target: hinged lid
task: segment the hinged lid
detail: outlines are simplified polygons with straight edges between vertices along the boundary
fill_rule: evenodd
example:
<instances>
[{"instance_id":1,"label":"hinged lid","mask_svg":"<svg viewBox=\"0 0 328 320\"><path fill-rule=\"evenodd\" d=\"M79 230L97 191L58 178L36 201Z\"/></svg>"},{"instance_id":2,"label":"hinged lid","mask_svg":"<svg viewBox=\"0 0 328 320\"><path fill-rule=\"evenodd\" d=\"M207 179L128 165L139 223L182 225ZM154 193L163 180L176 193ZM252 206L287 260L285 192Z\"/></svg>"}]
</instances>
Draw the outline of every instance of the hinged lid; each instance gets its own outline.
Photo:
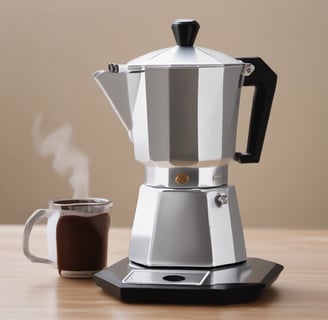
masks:
<instances>
[{"instance_id":1,"label":"hinged lid","mask_svg":"<svg viewBox=\"0 0 328 320\"><path fill-rule=\"evenodd\" d=\"M193 44L198 32L199 26L198 22L194 20L179 19L172 24L172 28L177 44L176 46L151 52L134 59L128 63L128 67L135 70L149 67L150 68L164 68L175 67L179 68L190 67L209 67L235 65L240 65L244 64L243 62L220 52L205 48L192 46Z\"/></svg>"}]
</instances>

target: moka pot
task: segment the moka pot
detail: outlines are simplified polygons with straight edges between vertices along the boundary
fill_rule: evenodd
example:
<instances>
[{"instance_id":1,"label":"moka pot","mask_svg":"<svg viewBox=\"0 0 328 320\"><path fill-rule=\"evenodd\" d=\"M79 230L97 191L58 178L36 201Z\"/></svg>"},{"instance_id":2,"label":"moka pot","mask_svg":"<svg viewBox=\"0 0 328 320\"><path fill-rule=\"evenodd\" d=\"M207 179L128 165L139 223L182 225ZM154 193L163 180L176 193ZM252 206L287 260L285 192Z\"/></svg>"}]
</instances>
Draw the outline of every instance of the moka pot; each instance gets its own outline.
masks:
<instances>
[{"instance_id":1,"label":"moka pot","mask_svg":"<svg viewBox=\"0 0 328 320\"><path fill-rule=\"evenodd\" d=\"M135 158L145 166L145 180L139 191L139 196L132 230L129 259L134 262L147 266L182 267L212 267L236 263L247 260L242 227L236 194L234 186L228 185L228 164L233 159L241 163L259 162L276 84L276 74L259 58L233 58L214 50L193 46L200 25L195 20L176 20L172 26L177 45L172 47L151 52L129 62L125 65L117 64L110 64L109 69L96 71L93 76L105 94L122 123L127 130L134 147ZM240 91L243 86L254 86L255 88L246 152L235 152Z\"/></svg>"}]
</instances>

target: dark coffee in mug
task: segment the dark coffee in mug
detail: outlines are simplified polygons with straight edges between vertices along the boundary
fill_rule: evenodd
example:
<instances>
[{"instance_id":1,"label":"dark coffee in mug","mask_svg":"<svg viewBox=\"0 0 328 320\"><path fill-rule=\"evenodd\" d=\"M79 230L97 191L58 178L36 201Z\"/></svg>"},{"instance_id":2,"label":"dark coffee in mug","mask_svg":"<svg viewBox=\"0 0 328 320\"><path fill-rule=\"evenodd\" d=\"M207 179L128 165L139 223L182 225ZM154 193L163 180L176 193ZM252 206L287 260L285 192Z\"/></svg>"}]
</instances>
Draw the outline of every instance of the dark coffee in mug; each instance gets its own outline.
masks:
<instances>
[{"instance_id":1,"label":"dark coffee in mug","mask_svg":"<svg viewBox=\"0 0 328 320\"><path fill-rule=\"evenodd\" d=\"M25 225L23 239L23 251L27 258L34 262L50 264L58 269L60 276L73 278L92 277L94 273L106 267L107 261L108 233L110 225L110 215L112 204L111 200L100 198L86 198L84 199L66 199L50 201L48 209L38 209L30 216ZM37 256L30 251L29 243L31 231L34 225L43 218L47 218L47 229L48 257L43 257Z\"/></svg>"},{"instance_id":2,"label":"dark coffee in mug","mask_svg":"<svg viewBox=\"0 0 328 320\"><path fill-rule=\"evenodd\" d=\"M71 271L99 270L105 267L107 262L107 253L108 231L110 224L110 218L108 213L101 213L90 217L86 217L70 215L60 217L57 224L56 236L57 242L57 266L60 274L62 270Z\"/></svg>"}]
</instances>

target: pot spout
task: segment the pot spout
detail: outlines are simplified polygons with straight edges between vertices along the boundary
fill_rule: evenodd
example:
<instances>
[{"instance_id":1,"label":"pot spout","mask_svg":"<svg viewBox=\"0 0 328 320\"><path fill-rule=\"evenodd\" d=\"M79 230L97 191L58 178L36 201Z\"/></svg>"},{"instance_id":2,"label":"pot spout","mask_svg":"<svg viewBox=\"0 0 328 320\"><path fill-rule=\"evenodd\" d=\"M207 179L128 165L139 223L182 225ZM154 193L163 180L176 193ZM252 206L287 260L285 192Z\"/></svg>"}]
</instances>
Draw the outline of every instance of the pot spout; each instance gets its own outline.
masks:
<instances>
[{"instance_id":1,"label":"pot spout","mask_svg":"<svg viewBox=\"0 0 328 320\"><path fill-rule=\"evenodd\" d=\"M112 106L113 109L128 132L131 139L131 132L133 127L132 118L132 114L134 107L139 84L140 74L127 72L127 68L123 65L115 65L117 69L110 68L110 71L104 70L95 71L92 76L102 90Z\"/></svg>"}]
</instances>

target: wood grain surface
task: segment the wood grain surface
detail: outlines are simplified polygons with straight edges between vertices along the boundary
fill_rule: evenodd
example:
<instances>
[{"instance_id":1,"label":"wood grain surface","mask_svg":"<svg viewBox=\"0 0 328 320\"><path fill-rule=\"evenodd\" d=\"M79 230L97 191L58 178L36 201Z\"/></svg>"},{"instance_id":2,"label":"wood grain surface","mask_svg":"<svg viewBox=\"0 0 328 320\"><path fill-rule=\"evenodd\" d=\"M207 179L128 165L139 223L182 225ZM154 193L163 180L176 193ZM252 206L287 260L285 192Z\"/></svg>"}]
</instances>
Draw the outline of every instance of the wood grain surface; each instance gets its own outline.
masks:
<instances>
[{"instance_id":1,"label":"wood grain surface","mask_svg":"<svg viewBox=\"0 0 328 320\"><path fill-rule=\"evenodd\" d=\"M107 294L94 284L93 279L67 279L59 277L56 269L48 265L31 263L22 253L22 238L23 226L17 225L1 225L0 230L0 319L15 319L155 319L250 319L254 320L287 319L328 319L328 230L284 230L258 229L246 230L245 234L248 256L258 257L283 264L285 268L275 283L259 299L252 303L226 306L127 304L121 302ZM130 229L110 229L109 264L116 262L127 255L128 251ZM34 252L42 254L46 253L45 226L36 226L30 243Z\"/></svg>"}]
</instances>

